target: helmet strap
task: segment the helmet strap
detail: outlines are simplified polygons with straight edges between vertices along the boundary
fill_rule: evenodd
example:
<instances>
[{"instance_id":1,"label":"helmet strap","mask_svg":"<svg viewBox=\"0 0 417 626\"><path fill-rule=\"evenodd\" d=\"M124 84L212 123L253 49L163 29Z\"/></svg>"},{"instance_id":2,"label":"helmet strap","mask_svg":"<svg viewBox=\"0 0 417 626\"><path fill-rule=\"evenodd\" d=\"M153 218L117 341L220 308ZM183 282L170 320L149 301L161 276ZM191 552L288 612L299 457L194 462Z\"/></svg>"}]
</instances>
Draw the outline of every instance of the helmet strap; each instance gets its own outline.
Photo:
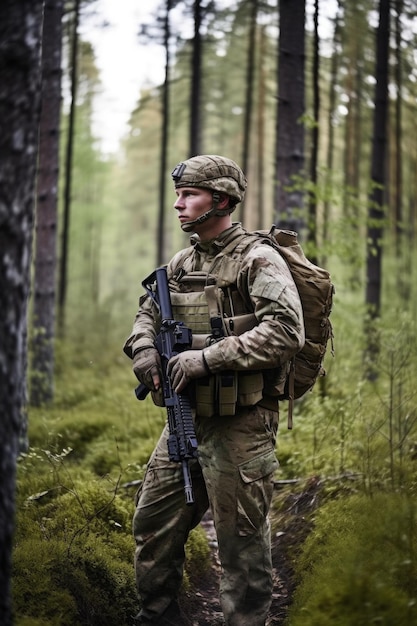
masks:
<instances>
[{"instance_id":1,"label":"helmet strap","mask_svg":"<svg viewBox=\"0 0 417 626\"><path fill-rule=\"evenodd\" d=\"M214 210L212 209L209 210L196 219L188 222L186 222L181 225L181 229L185 232L189 232L193 229L195 225L203 223L209 219L213 214L212 211Z\"/></svg>"}]
</instances>

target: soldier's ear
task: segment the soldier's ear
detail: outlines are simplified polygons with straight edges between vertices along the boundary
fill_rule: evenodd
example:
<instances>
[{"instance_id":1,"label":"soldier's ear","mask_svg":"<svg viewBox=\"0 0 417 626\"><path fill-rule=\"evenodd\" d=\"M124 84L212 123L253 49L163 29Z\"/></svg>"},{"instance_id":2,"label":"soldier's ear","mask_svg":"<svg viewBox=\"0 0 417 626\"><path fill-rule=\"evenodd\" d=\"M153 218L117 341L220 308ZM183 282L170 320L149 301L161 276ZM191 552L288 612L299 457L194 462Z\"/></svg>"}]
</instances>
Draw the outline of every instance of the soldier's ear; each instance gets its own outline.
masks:
<instances>
[{"instance_id":1,"label":"soldier's ear","mask_svg":"<svg viewBox=\"0 0 417 626\"><path fill-rule=\"evenodd\" d=\"M223 209L229 206L230 197L226 194L223 193L219 193L219 197L218 208Z\"/></svg>"}]
</instances>

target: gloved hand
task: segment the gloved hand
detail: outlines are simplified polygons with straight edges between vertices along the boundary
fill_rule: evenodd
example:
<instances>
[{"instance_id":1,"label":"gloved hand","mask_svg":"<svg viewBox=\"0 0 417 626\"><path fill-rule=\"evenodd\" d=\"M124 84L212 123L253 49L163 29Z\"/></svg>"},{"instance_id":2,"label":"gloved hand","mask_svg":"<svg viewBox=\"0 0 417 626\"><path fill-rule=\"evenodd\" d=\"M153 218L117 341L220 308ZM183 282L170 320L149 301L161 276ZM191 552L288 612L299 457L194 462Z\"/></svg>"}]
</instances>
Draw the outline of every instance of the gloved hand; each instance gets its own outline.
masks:
<instances>
[{"instance_id":1,"label":"gloved hand","mask_svg":"<svg viewBox=\"0 0 417 626\"><path fill-rule=\"evenodd\" d=\"M140 382L153 391L157 391L161 385L161 362L159 352L154 348L146 348L141 350L134 355L132 368L134 373Z\"/></svg>"},{"instance_id":2,"label":"gloved hand","mask_svg":"<svg viewBox=\"0 0 417 626\"><path fill-rule=\"evenodd\" d=\"M191 379L204 377L210 373L207 365L204 359L203 350L187 350L171 358L167 367L167 372L171 380L171 383L175 392L179 393L187 386Z\"/></svg>"}]
</instances>

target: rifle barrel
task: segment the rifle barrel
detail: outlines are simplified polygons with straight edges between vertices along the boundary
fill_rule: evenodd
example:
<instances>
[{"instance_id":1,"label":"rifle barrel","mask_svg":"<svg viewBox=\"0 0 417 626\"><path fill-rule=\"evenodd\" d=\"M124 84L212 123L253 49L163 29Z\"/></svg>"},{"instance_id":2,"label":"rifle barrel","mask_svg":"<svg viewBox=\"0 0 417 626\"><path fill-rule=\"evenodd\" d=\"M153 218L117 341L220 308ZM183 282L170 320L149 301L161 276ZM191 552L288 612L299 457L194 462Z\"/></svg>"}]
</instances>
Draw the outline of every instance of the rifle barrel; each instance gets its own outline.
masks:
<instances>
[{"instance_id":1,"label":"rifle barrel","mask_svg":"<svg viewBox=\"0 0 417 626\"><path fill-rule=\"evenodd\" d=\"M170 295L169 291L169 287L167 277L167 272L165 267L158 267L155 272L156 276L156 280L158 292L158 302L160 310L162 321L169 320L173 320L173 315Z\"/></svg>"}]
</instances>

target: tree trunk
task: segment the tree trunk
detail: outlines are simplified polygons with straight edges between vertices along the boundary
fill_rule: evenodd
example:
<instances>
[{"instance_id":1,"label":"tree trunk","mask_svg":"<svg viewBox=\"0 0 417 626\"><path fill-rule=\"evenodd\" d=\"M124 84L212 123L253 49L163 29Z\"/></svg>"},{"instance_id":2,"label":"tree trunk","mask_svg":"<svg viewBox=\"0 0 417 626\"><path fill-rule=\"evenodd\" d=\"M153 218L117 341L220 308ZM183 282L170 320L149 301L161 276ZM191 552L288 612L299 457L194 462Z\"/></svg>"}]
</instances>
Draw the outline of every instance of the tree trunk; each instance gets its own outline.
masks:
<instances>
[{"instance_id":1,"label":"tree trunk","mask_svg":"<svg viewBox=\"0 0 417 626\"><path fill-rule=\"evenodd\" d=\"M326 244L328 240L329 225L331 217L331 205L328 192L332 188L333 182L333 170L334 162L335 142L334 138L335 134L336 101L337 85L337 79L339 67L340 46L341 34L341 19L342 5L341 0L339 0L337 12L335 19L333 42L333 49L331 61L331 67L328 122L328 139L326 163L326 190L324 206L323 223L323 240ZM322 255L321 261L325 267L327 260L325 255Z\"/></svg>"},{"instance_id":2,"label":"tree trunk","mask_svg":"<svg viewBox=\"0 0 417 626\"><path fill-rule=\"evenodd\" d=\"M394 233L396 240L396 250L398 255L401 251L402 219L403 221L402 208L402 168L401 131L402 125L401 121L402 85L402 72L401 45L402 41L401 32L401 19L403 4L403 0L396 0L395 5L396 9L395 26L395 84L396 88L395 111L395 136L394 143L395 147L394 156L395 160L394 171L394 179L395 183L391 193L393 199L394 213Z\"/></svg>"},{"instance_id":3,"label":"tree trunk","mask_svg":"<svg viewBox=\"0 0 417 626\"><path fill-rule=\"evenodd\" d=\"M370 362L374 362L374 358L379 349L372 322L380 315L382 271L382 241L384 233L383 227L384 213L383 209L386 178L385 174L388 106L388 77L390 6L390 0L380 0L379 11L379 23L376 41L376 74L375 101L373 128L371 175L371 189L369 195L368 226L367 228L366 303L370 321L367 328L368 341L367 350Z\"/></svg>"},{"instance_id":4,"label":"tree trunk","mask_svg":"<svg viewBox=\"0 0 417 626\"><path fill-rule=\"evenodd\" d=\"M190 129L190 142L189 157L195 156L199 154L201 150L201 93L201 31L201 0L194 0L194 35L192 51L191 84Z\"/></svg>"},{"instance_id":5,"label":"tree trunk","mask_svg":"<svg viewBox=\"0 0 417 626\"><path fill-rule=\"evenodd\" d=\"M53 349L55 314L55 279L57 260L56 256L57 214L59 159L61 84L62 17L63 0L45 0L42 48L42 83L37 192L34 287L33 291L33 320L32 359L30 397L31 404L38 406L53 399L54 347Z\"/></svg>"},{"instance_id":6,"label":"tree trunk","mask_svg":"<svg viewBox=\"0 0 417 626\"><path fill-rule=\"evenodd\" d=\"M16 459L19 449L19 436L25 403L27 350L25 339L27 335L27 305L30 281L30 267L34 212L34 192L38 141L40 86L40 58L43 0L3 0L0 5L0 149L2 164L0 179L0 295L1 303L0 330L0 404L2 411L0 427L0 623L4 626L12 625L10 590L12 542L14 524Z\"/></svg>"},{"instance_id":7,"label":"tree trunk","mask_svg":"<svg viewBox=\"0 0 417 626\"><path fill-rule=\"evenodd\" d=\"M409 256L406 252L407 247L405 237L405 223L403 201L403 161L402 138L402 113L403 91L402 60L402 47L401 18L403 10L403 0L396 0L395 37L396 44L395 49L395 78L396 88L395 111L395 134L393 155L394 161L394 183L392 193L394 214L393 218L396 253L398 261L398 286L400 294L404 301L408 300L410 296L410 286L409 284L410 274L408 270L410 266L410 260Z\"/></svg>"},{"instance_id":8,"label":"tree trunk","mask_svg":"<svg viewBox=\"0 0 417 626\"><path fill-rule=\"evenodd\" d=\"M352 195L357 198L357 191L354 187L354 165L355 151L354 147L355 137L355 103L357 92L357 87L356 76L358 61L358 45L355 37L351 37L350 34L354 29L358 28L360 8L356 4L350 5L349 2L345 9L345 22L349 26L344 28L343 35L344 43L343 50L345 58L345 76L342 87L346 97L346 112L344 128L344 135L343 168L344 182L343 213L346 217L350 215L352 208ZM358 223L354 226L358 229Z\"/></svg>"},{"instance_id":9,"label":"tree trunk","mask_svg":"<svg viewBox=\"0 0 417 626\"><path fill-rule=\"evenodd\" d=\"M265 135L265 110L266 92L265 61L265 44L266 40L265 29L265 25L259 29L259 37L260 41L259 48L259 64L258 105L257 128L257 169L256 169L258 189L257 197L259 210L256 211L256 229L261 229L265 227L266 223L264 191L264 175Z\"/></svg>"},{"instance_id":10,"label":"tree trunk","mask_svg":"<svg viewBox=\"0 0 417 626\"><path fill-rule=\"evenodd\" d=\"M305 112L305 35L304 31L305 19L305 0L279 0L280 14L278 76L278 103L276 145L276 177L274 206L276 217L275 222L281 228L302 231L305 225L304 210L304 194L295 178L303 175L305 158L304 153L304 127L302 118Z\"/></svg>"},{"instance_id":11,"label":"tree trunk","mask_svg":"<svg viewBox=\"0 0 417 626\"><path fill-rule=\"evenodd\" d=\"M347 112L345 126L344 177L344 215L352 221L356 232L356 236L360 236L360 217L359 212L361 148L363 144L363 138L361 134L361 116L363 84L364 42L367 25L366 21L368 14L365 6L353 3L345 3L345 20L348 25L344 30L344 57L347 61L347 75L344 86L347 100ZM351 283L355 284L357 280L355 274ZM356 33L356 37L351 37L351 32Z\"/></svg>"},{"instance_id":12,"label":"tree trunk","mask_svg":"<svg viewBox=\"0 0 417 626\"><path fill-rule=\"evenodd\" d=\"M162 114L163 122L161 140L160 169L160 182L159 187L160 191L159 202L157 249L157 265L160 266L164 262L166 253L164 242L165 242L165 208L167 156L168 144L169 116L169 93L170 87L169 83L170 67L170 54L169 50L170 32L170 13L172 0L166 0L166 9L164 31L165 63L165 79L162 88Z\"/></svg>"},{"instance_id":13,"label":"tree trunk","mask_svg":"<svg viewBox=\"0 0 417 626\"><path fill-rule=\"evenodd\" d=\"M243 142L243 147L242 168L247 176L249 171L250 139L253 103L255 64L256 38L256 31L258 8L258 0L250 0L249 23L249 32L246 69L246 84L245 107L244 119ZM240 206L240 219L245 227L245 199Z\"/></svg>"},{"instance_id":14,"label":"tree trunk","mask_svg":"<svg viewBox=\"0 0 417 626\"><path fill-rule=\"evenodd\" d=\"M318 29L319 11L318 0L314 1L314 23L313 56L313 109L314 121L312 133L310 169L310 178L313 188L309 195L309 217L308 240L313 243L313 250L310 254L311 262L318 263L317 221L317 185L318 177L317 173L318 163L319 135L320 86L319 83L319 38Z\"/></svg>"},{"instance_id":15,"label":"tree trunk","mask_svg":"<svg viewBox=\"0 0 417 626\"><path fill-rule=\"evenodd\" d=\"M68 256L71 202L72 184L72 170L74 146L74 137L78 65L78 46L79 42L78 29L80 10L80 4L81 0L75 0L74 9L74 19L72 32L71 65L71 98L66 150L65 169L65 181L63 215L63 221L61 233L61 251L58 290L58 321L59 331L61 335L65 332L65 310L68 274Z\"/></svg>"}]
</instances>

